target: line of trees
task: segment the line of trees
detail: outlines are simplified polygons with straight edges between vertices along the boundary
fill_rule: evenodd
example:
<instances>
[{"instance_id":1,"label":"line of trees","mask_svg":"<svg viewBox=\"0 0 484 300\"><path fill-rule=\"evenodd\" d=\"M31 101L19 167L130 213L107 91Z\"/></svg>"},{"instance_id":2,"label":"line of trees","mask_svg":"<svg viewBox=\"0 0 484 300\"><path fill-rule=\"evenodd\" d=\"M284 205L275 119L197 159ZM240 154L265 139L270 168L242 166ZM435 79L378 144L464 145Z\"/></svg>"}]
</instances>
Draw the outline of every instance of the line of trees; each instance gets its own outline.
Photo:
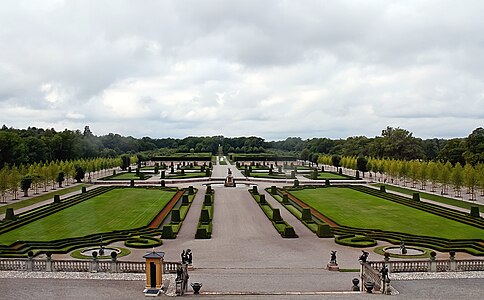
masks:
<instances>
[{"instance_id":1,"label":"line of trees","mask_svg":"<svg viewBox=\"0 0 484 300\"><path fill-rule=\"evenodd\" d=\"M452 187L454 196L458 197L462 197L462 189L465 189L471 200L475 200L477 191L480 190L481 195L484 196L484 163L478 163L475 167L469 163L463 166L458 162L453 166L450 161L445 162L438 162L432 161L428 162L415 160L408 161L404 160L368 158L362 156L358 157L320 155L319 159L319 163L350 169L357 170L361 172L370 172L370 176L374 176L378 180L384 182L390 182L394 184L406 186L410 184L412 188L418 188L425 190L430 183L430 191L435 192L438 188L444 196L449 194L449 187Z\"/></svg>"},{"instance_id":2,"label":"line of trees","mask_svg":"<svg viewBox=\"0 0 484 300\"><path fill-rule=\"evenodd\" d=\"M64 183L67 185L76 181L81 182L87 176L89 180L97 173L102 171L106 172L109 169L122 166L124 160L121 157L117 158L106 158L84 159L65 161L54 161L47 163L38 163L9 167L0 168L0 195L2 202L6 202L8 195L17 200L21 191L24 197L29 195L29 190L33 190L34 194L38 194L42 189L45 193L49 189L56 189L57 186L61 188ZM138 157L128 157L128 162L136 163Z\"/></svg>"}]
</instances>

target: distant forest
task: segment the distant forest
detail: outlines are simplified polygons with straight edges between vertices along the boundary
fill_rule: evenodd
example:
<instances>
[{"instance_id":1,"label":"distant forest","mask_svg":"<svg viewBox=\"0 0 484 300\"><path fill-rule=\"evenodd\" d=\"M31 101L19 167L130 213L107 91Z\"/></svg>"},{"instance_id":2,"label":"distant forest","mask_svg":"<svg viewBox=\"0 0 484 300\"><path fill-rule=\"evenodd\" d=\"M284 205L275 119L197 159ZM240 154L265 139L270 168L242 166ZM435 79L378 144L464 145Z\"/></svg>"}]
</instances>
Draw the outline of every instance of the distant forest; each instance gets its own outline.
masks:
<instances>
[{"instance_id":1,"label":"distant forest","mask_svg":"<svg viewBox=\"0 0 484 300\"><path fill-rule=\"evenodd\" d=\"M93 134L88 125L82 130L68 130L60 131L31 127L24 129L9 128L4 125L0 130L0 167L55 161L62 161L86 158L107 157L113 158L123 154L137 154L149 156L179 152L193 153L206 152L217 154L219 145L221 145L224 153L261 153L266 152L284 155L294 155L305 160L317 160L318 154L349 156L361 156L377 158L450 162L454 165L458 162L462 165L469 163L473 165L484 161L484 131L482 127L476 129L465 138L441 139L422 139L414 137L412 133L404 129L388 127L383 130L380 136L370 138L362 136L350 137L346 139L313 138L304 140L298 137L290 137L281 141L267 141L259 137L226 137L222 136L188 137L182 139L168 138L152 138L148 137L138 138L111 133L103 136L97 136Z\"/></svg>"}]
</instances>

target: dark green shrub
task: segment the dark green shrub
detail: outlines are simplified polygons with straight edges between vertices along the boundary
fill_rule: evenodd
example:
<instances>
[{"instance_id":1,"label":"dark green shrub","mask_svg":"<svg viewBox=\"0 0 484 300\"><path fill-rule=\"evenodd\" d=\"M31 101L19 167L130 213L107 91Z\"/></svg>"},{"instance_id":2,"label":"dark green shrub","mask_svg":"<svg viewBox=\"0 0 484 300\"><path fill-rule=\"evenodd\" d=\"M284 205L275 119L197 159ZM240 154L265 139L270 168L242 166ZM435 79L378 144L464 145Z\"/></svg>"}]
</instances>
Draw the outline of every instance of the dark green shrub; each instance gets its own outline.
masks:
<instances>
[{"instance_id":1,"label":"dark green shrub","mask_svg":"<svg viewBox=\"0 0 484 300\"><path fill-rule=\"evenodd\" d=\"M265 204L267 203L265 197L264 193L263 195L262 193L259 197L259 200L260 204Z\"/></svg>"},{"instance_id":2,"label":"dark green shrub","mask_svg":"<svg viewBox=\"0 0 484 300\"><path fill-rule=\"evenodd\" d=\"M13 208L7 208L6 211L5 216L5 220L10 220L12 221L16 219Z\"/></svg>"},{"instance_id":3,"label":"dark green shrub","mask_svg":"<svg viewBox=\"0 0 484 300\"><path fill-rule=\"evenodd\" d=\"M291 179L295 179L296 178L296 174L295 171L291 171L290 179L291 177Z\"/></svg>"},{"instance_id":4,"label":"dark green shrub","mask_svg":"<svg viewBox=\"0 0 484 300\"><path fill-rule=\"evenodd\" d=\"M194 187L193 186L189 186L188 189L188 193L189 195L193 195L194 193Z\"/></svg>"},{"instance_id":5,"label":"dark green shrub","mask_svg":"<svg viewBox=\"0 0 484 300\"><path fill-rule=\"evenodd\" d=\"M383 184L381 187L380 185L380 191L382 192L386 192L386 188Z\"/></svg>"},{"instance_id":6,"label":"dark green shrub","mask_svg":"<svg viewBox=\"0 0 484 300\"><path fill-rule=\"evenodd\" d=\"M181 220L180 214L180 210L176 208L175 210L175 208L171 210L171 222L175 223L179 223Z\"/></svg>"},{"instance_id":7,"label":"dark green shrub","mask_svg":"<svg viewBox=\"0 0 484 300\"><path fill-rule=\"evenodd\" d=\"M330 181L331 180L327 179L325 181L325 186L330 186Z\"/></svg>"},{"instance_id":8,"label":"dark green shrub","mask_svg":"<svg viewBox=\"0 0 484 300\"><path fill-rule=\"evenodd\" d=\"M166 185L165 180L161 180L160 184L161 182L161 187L165 187Z\"/></svg>"},{"instance_id":9,"label":"dark green shrub","mask_svg":"<svg viewBox=\"0 0 484 300\"><path fill-rule=\"evenodd\" d=\"M294 238L298 237L296 233L295 232L294 228L291 226L286 226L282 235L285 238Z\"/></svg>"},{"instance_id":10,"label":"dark green shrub","mask_svg":"<svg viewBox=\"0 0 484 300\"><path fill-rule=\"evenodd\" d=\"M134 181L132 178L130 181L130 187L134 187Z\"/></svg>"},{"instance_id":11,"label":"dark green shrub","mask_svg":"<svg viewBox=\"0 0 484 300\"><path fill-rule=\"evenodd\" d=\"M360 179L360 175L359 171L356 171L356 179Z\"/></svg>"},{"instance_id":12,"label":"dark green shrub","mask_svg":"<svg viewBox=\"0 0 484 300\"><path fill-rule=\"evenodd\" d=\"M342 175L342 168L339 168L338 171L339 174Z\"/></svg>"},{"instance_id":13,"label":"dark green shrub","mask_svg":"<svg viewBox=\"0 0 484 300\"><path fill-rule=\"evenodd\" d=\"M57 194L55 195L54 196L54 203L56 204L61 202L60 197L61 196Z\"/></svg>"},{"instance_id":14,"label":"dark green shrub","mask_svg":"<svg viewBox=\"0 0 484 300\"><path fill-rule=\"evenodd\" d=\"M278 208L274 208L273 210L272 217L272 221L276 222L281 221L282 221L282 218L280 214L280 210Z\"/></svg>"},{"instance_id":15,"label":"dark green shrub","mask_svg":"<svg viewBox=\"0 0 484 300\"><path fill-rule=\"evenodd\" d=\"M287 193L284 193L282 198L283 200L282 199L283 204L289 204L289 198Z\"/></svg>"},{"instance_id":16,"label":"dark green shrub","mask_svg":"<svg viewBox=\"0 0 484 300\"><path fill-rule=\"evenodd\" d=\"M253 186L252 189L252 193L254 194L258 194L258 191L257 186Z\"/></svg>"},{"instance_id":17,"label":"dark green shrub","mask_svg":"<svg viewBox=\"0 0 484 300\"><path fill-rule=\"evenodd\" d=\"M302 214L301 219L304 221L312 221L312 218L310 208L303 208L302 210Z\"/></svg>"},{"instance_id":18,"label":"dark green shrub","mask_svg":"<svg viewBox=\"0 0 484 300\"><path fill-rule=\"evenodd\" d=\"M296 179L294 181L294 185L293 183L294 187L298 187L299 185L299 181L300 180Z\"/></svg>"},{"instance_id":19,"label":"dark green shrub","mask_svg":"<svg viewBox=\"0 0 484 300\"><path fill-rule=\"evenodd\" d=\"M182 203L183 205L188 204L189 204L189 196L185 194L182 196Z\"/></svg>"},{"instance_id":20,"label":"dark green shrub","mask_svg":"<svg viewBox=\"0 0 484 300\"><path fill-rule=\"evenodd\" d=\"M113 176L116 175L116 170L113 170L112 174Z\"/></svg>"},{"instance_id":21,"label":"dark green shrub","mask_svg":"<svg viewBox=\"0 0 484 300\"><path fill-rule=\"evenodd\" d=\"M273 194L273 195L277 193L277 189L276 186L271 186L271 194Z\"/></svg>"},{"instance_id":22,"label":"dark green shrub","mask_svg":"<svg viewBox=\"0 0 484 300\"><path fill-rule=\"evenodd\" d=\"M208 239L210 238L207 232L206 228L197 228L196 234L195 237L197 239Z\"/></svg>"},{"instance_id":23,"label":"dark green shrub","mask_svg":"<svg viewBox=\"0 0 484 300\"><path fill-rule=\"evenodd\" d=\"M472 206L470 211L470 215L473 217L479 218L480 216L479 207L477 206Z\"/></svg>"},{"instance_id":24,"label":"dark green shrub","mask_svg":"<svg viewBox=\"0 0 484 300\"><path fill-rule=\"evenodd\" d=\"M154 170L154 174L158 174L159 172L159 166L155 166Z\"/></svg>"},{"instance_id":25,"label":"dark green shrub","mask_svg":"<svg viewBox=\"0 0 484 300\"><path fill-rule=\"evenodd\" d=\"M207 185L206 192L206 194L210 194L212 191L211 185Z\"/></svg>"},{"instance_id":26,"label":"dark green shrub","mask_svg":"<svg viewBox=\"0 0 484 300\"><path fill-rule=\"evenodd\" d=\"M211 205L212 203L212 198L211 194L206 194L204 200L204 204L206 204Z\"/></svg>"},{"instance_id":27,"label":"dark green shrub","mask_svg":"<svg viewBox=\"0 0 484 300\"><path fill-rule=\"evenodd\" d=\"M173 231L173 229L171 225L164 225L162 229L162 235L161 233L162 238L168 239L172 239L176 237Z\"/></svg>"},{"instance_id":28,"label":"dark green shrub","mask_svg":"<svg viewBox=\"0 0 484 300\"><path fill-rule=\"evenodd\" d=\"M203 223L209 223L211 219L210 218L210 214L208 209L202 209L201 211L200 222Z\"/></svg>"},{"instance_id":29,"label":"dark green shrub","mask_svg":"<svg viewBox=\"0 0 484 300\"><path fill-rule=\"evenodd\" d=\"M28 251L27 255L28 255L29 258L32 258L34 255L33 251Z\"/></svg>"},{"instance_id":30,"label":"dark green shrub","mask_svg":"<svg viewBox=\"0 0 484 300\"><path fill-rule=\"evenodd\" d=\"M162 171L161 172L160 179L164 179L166 175L164 170Z\"/></svg>"},{"instance_id":31,"label":"dark green shrub","mask_svg":"<svg viewBox=\"0 0 484 300\"><path fill-rule=\"evenodd\" d=\"M81 189L81 193L86 193L87 192L87 188L83 186Z\"/></svg>"},{"instance_id":32,"label":"dark green shrub","mask_svg":"<svg viewBox=\"0 0 484 300\"><path fill-rule=\"evenodd\" d=\"M418 192L414 193L413 194L413 200L416 201L420 201L420 196Z\"/></svg>"},{"instance_id":33,"label":"dark green shrub","mask_svg":"<svg viewBox=\"0 0 484 300\"><path fill-rule=\"evenodd\" d=\"M327 224L318 224L317 231L316 233L318 237L322 238L331 237L333 236L330 226Z\"/></svg>"}]
</instances>

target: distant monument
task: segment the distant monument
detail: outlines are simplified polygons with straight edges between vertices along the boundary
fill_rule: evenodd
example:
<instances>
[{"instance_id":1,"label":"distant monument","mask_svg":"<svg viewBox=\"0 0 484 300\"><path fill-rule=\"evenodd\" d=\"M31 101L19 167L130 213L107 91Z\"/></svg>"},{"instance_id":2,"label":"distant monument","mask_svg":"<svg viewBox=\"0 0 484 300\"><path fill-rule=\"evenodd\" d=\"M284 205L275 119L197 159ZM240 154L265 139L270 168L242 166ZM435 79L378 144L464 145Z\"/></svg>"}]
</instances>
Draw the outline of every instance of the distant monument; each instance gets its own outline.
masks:
<instances>
[{"instance_id":1,"label":"distant monument","mask_svg":"<svg viewBox=\"0 0 484 300\"><path fill-rule=\"evenodd\" d=\"M225 180L224 186L227 187L234 187L236 186L235 181L232 175L232 172L230 168L228 168L228 174Z\"/></svg>"}]
</instances>

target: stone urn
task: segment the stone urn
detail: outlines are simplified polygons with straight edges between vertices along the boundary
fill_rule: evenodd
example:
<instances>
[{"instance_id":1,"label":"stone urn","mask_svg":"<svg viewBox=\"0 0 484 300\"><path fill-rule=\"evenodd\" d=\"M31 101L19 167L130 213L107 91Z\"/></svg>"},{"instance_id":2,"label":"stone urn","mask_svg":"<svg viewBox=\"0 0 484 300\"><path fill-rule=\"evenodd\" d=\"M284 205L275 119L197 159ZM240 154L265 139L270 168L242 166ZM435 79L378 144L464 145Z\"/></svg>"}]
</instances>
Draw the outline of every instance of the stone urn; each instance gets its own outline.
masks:
<instances>
[{"instance_id":1,"label":"stone urn","mask_svg":"<svg viewBox=\"0 0 484 300\"><path fill-rule=\"evenodd\" d=\"M367 280L364 284L364 286L366 290L367 293L372 293L372 291L374 287L374 282L368 281Z\"/></svg>"},{"instance_id":2,"label":"stone urn","mask_svg":"<svg viewBox=\"0 0 484 300\"><path fill-rule=\"evenodd\" d=\"M194 292L194 294L199 294L199 292L203 284L198 282L193 282L195 283L191 283L191 286Z\"/></svg>"},{"instance_id":3,"label":"stone urn","mask_svg":"<svg viewBox=\"0 0 484 300\"><path fill-rule=\"evenodd\" d=\"M352 290L354 291L358 291L360 290L359 283L359 279L357 278L353 278L352 281L353 285Z\"/></svg>"}]
</instances>

